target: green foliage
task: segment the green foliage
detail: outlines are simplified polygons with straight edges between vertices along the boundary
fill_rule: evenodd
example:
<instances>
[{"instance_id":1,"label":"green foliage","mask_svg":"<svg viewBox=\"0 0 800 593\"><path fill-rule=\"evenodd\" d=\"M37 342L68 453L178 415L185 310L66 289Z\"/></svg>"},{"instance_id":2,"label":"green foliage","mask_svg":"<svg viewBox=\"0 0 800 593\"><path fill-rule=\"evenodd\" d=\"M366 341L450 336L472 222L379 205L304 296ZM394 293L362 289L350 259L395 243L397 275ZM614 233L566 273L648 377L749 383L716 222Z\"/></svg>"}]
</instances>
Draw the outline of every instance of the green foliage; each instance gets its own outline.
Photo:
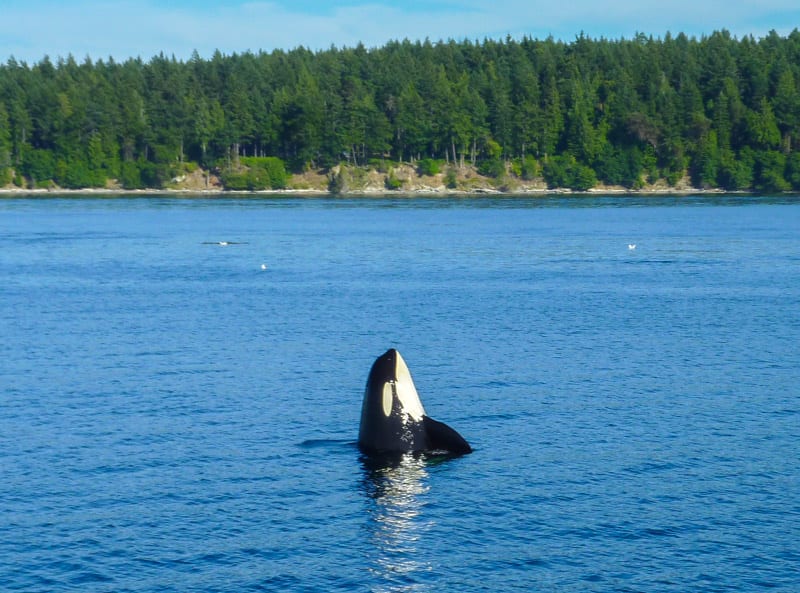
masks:
<instances>
[{"instance_id":1,"label":"green foliage","mask_svg":"<svg viewBox=\"0 0 800 593\"><path fill-rule=\"evenodd\" d=\"M382 158L372 158L374 159L369 159L368 166L383 174L388 174L392 171L393 167L397 167L398 163L390 161L386 159Z\"/></svg>"},{"instance_id":2,"label":"green foliage","mask_svg":"<svg viewBox=\"0 0 800 593\"><path fill-rule=\"evenodd\" d=\"M670 186L676 186L685 176L688 165L688 158L677 154L667 156L662 170L662 174Z\"/></svg>"},{"instance_id":3,"label":"green foliage","mask_svg":"<svg viewBox=\"0 0 800 593\"><path fill-rule=\"evenodd\" d=\"M367 170L361 167L355 167L341 164L336 168L332 169L329 175L329 191L333 194L341 194L353 190L363 189L367 181Z\"/></svg>"},{"instance_id":4,"label":"green foliage","mask_svg":"<svg viewBox=\"0 0 800 593\"><path fill-rule=\"evenodd\" d=\"M538 161L533 156L525 156L522 160L519 174L522 179L529 181L537 178L541 176L541 167Z\"/></svg>"},{"instance_id":5,"label":"green foliage","mask_svg":"<svg viewBox=\"0 0 800 593\"><path fill-rule=\"evenodd\" d=\"M425 158L418 162L418 171L420 175L427 176L433 176L439 174L443 161L429 158Z\"/></svg>"},{"instance_id":6,"label":"green foliage","mask_svg":"<svg viewBox=\"0 0 800 593\"><path fill-rule=\"evenodd\" d=\"M457 189L458 185L457 173L456 168L451 166L447 168L445 175L445 184L447 188L452 189Z\"/></svg>"},{"instance_id":7,"label":"green foliage","mask_svg":"<svg viewBox=\"0 0 800 593\"><path fill-rule=\"evenodd\" d=\"M497 142L492 139L488 139L486 142L486 153L489 160L500 160L503 151L501 145Z\"/></svg>"},{"instance_id":8,"label":"green foliage","mask_svg":"<svg viewBox=\"0 0 800 593\"><path fill-rule=\"evenodd\" d=\"M573 170L573 179L571 185L567 186L572 189L580 191L586 191L596 186L597 182L596 174L592 168L584 165L577 165L576 169Z\"/></svg>"},{"instance_id":9,"label":"green foliage","mask_svg":"<svg viewBox=\"0 0 800 593\"><path fill-rule=\"evenodd\" d=\"M56 171L55 178L60 186L71 189L76 189L90 187L93 185L90 172L86 162L81 160L68 163L63 160L59 160L56 165Z\"/></svg>"},{"instance_id":10,"label":"green foliage","mask_svg":"<svg viewBox=\"0 0 800 593\"><path fill-rule=\"evenodd\" d=\"M647 182L653 184L658 178L659 172L655 150L651 144L646 144L644 148L642 162L642 170L647 179Z\"/></svg>"},{"instance_id":11,"label":"green foliage","mask_svg":"<svg viewBox=\"0 0 800 593\"><path fill-rule=\"evenodd\" d=\"M746 132L750 145L755 148L766 149L771 149L776 148L780 145L781 137L777 122L771 107L766 98L762 98L758 109L748 113L745 119L746 123Z\"/></svg>"},{"instance_id":12,"label":"green foliage","mask_svg":"<svg viewBox=\"0 0 800 593\"><path fill-rule=\"evenodd\" d=\"M786 179L794 190L800 190L800 153L794 152L787 157L786 175Z\"/></svg>"},{"instance_id":13,"label":"green foliage","mask_svg":"<svg viewBox=\"0 0 800 593\"><path fill-rule=\"evenodd\" d=\"M282 189L286 187L287 179L287 174L285 165L283 161L276 157L253 157L242 159L242 163L251 168L251 171L256 171L259 176L259 180L263 182L265 187L272 189Z\"/></svg>"},{"instance_id":14,"label":"green foliage","mask_svg":"<svg viewBox=\"0 0 800 593\"><path fill-rule=\"evenodd\" d=\"M120 174L119 181L124 189L143 189L144 185L142 179L139 168L136 162L131 161L127 161L122 163L120 170Z\"/></svg>"},{"instance_id":15,"label":"green foliage","mask_svg":"<svg viewBox=\"0 0 800 593\"><path fill-rule=\"evenodd\" d=\"M482 175L494 178L499 178L506 174L505 162L498 158L491 158L493 159L488 159L481 162L478 167L478 172Z\"/></svg>"},{"instance_id":16,"label":"green foliage","mask_svg":"<svg viewBox=\"0 0 800 593\"><path fill-rule=\"evenodd\" d=\"M597 183L597 177L595 171L591 168L577 162L574 157L568 156L563 157L552 157L544 164L543 174L548 186L553 189L560 188L566 188L578 191L585 191L594 187Z\"/></svg>"},{"instance_id":17,"label":"green foliage","mask_svg":"<svg viewBox=\"0 0 800 593\"><path fill-rule=\"evenodd\" d=\"M348 181L348 177L344 168L341 165L336 172L332 171L329 176L329 184L328 189L331 194L338 195L347 192L350 188Z\"/></svg>"},{"instance_id":18,"label":"green foliage","mask_svg":"<svg viewBox=\"0 0 800 593\"><path fill-rule=\"evenodd\" d=\"M642 151L636 146L632 146L621 148L616 148L610 144L606 144L596 160L594 168L599 179L609 185L617 185L633 189L640 187L644 160Z\"/></svg>"},{"instance_id":19,"label":"green foliage","mask_svg":"<svg viewBox=\"0 0 800 593\"><path fill-rule=\"evenodd\" d=\"M20 168L22 174L30 180L34 184L45 181L53 180L56 176L56 163L52 152L44 149L33 149L26 153L24 162Z\"/></svg>"},{"instance_id":20,"label":"green foliage","mask_svg":"<svg viewBox=\"0 0 800 593\"><path fill-rule=\"evenodd\" d=\"M783 177L786 169L786 158L784 154L777 151L763 151L756 154L755 181L755 186L758 191L769 193L775 193L788 191L791 187L788 181Z\"/></svg>"},{"instance_id":21,"label":"green foliage","mask_svg":"<svg viewBox=\"0 0 800 593\"><path fill-rule=\"evenodd\" d=\"M398 179L393 169L390 169L385 179L385 185L386 189L391 190L398 190L402 188L402 180Z\"/></svg>"},{"instance_id":22,"label":"green foliage","mask_svg":"<svg viewBox=\"0 0 800 593\"><path fill-rule=\"evenodd\" d=\"M746 152L738 158L729 150L725 150L722 154L720 161L718 176L717 176L720 188L731 191L743 190L752 187L753 183L753 171L754 159L751 153Z\"/></svg>"},{"instance_id":23,"label":"green foliage","mask_svg":"<svg viewBox=\"0 0 800 593\"><path fill-rule=\"evenodd\" d=\"M221 181L225 189L231 191L253 191L252 179L248 171L226 171L221 177Z\"/></svg>"},{"instance_id":24,"label":"green foliage","mask_svg":"<svg viewBox=\"0 0 800 593\"><path fill-rule=\"evenodd\" d=\"M693 184L698 187L705 188L715 187L717 184L717 179L720 163L720 153L717 141L717 136L713 130L701 139L696 157L690 172L692 177Z\"/></svg>"},{"instance_id":25,"label":"green foliage","mask_svg":"<svg viewBox=\"0 0 800 593\"><path fill-rule=\"evenodd\" d=\"M141 159L137 163L142 186L149 188L163 188L167 182L172 176L169 164L155 163Z\"/></svg>"},{"instance_id":26,"label":"green foliage","mask_svg":"<svg viewBox=\"0 0 800 593\"><path fill-rule=\"evenodd\" d=\"M257 191L270 189L274 190L286 188L288 177L285 166L282 160L276 157L241 157L238 167L228 169L222 173L221 180L224 187L229 190L248 191Z\"/></svg>"},{"instance_id":27,"label":"green foliage","mask_svg":"<svg viewBox=\"0 0 800 593\"><path fill-rule=\"evenodd\" d=\"M12 178L11 168L12 164L11 153L12 146L11 139L10 125L7 111L4 105L0 101L0 187L4 187L10 183Z\"/></svg>"}]
</instances>

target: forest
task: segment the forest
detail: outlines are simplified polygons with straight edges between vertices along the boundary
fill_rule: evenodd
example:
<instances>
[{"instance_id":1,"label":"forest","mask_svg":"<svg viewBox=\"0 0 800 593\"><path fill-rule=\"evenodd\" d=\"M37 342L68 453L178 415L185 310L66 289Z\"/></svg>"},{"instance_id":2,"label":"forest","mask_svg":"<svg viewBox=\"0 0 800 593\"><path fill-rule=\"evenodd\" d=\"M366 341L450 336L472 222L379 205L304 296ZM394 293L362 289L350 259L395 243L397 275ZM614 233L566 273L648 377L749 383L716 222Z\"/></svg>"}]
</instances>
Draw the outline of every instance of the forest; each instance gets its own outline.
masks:
<instances>
[{"instance_id":1,"label":"forest","mask_svg":"<svg viewBox=\"0 0 800 593\"><path fill-rule=\"evenodd\" d=\"M0 69L0 187L45 188L162 188L177 176L198 169L216 173L227 189L282 188L291 172L328 171L342 163L356 168L405 162L425 172L471 167L489 178L543 178L549 186L584 190L600 184L638 189L659 179L671 186L688 177L693 187L770 192L800 190L800 31L789 34L736 38L724 30L699 38L671 34L611 40L578 36L571 42L532 38L474 41L392 41L381 47L275 50L180 60L162 54L145 61L139 58L123 61L44 57L33 65L10 58Z\"/></svg>"}]
</instances>

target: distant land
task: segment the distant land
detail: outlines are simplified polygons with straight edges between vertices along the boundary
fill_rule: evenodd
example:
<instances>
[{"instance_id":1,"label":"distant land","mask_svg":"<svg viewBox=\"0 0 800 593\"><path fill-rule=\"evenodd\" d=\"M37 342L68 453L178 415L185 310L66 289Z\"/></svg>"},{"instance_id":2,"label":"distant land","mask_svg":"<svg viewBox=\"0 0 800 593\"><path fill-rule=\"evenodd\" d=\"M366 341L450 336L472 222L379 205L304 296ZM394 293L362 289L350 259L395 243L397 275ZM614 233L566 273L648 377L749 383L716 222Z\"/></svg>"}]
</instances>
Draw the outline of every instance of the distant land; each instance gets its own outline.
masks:
<instances>
[{"instance_id":1,"label":"distant land","mask_svg":"<svg viewBox=\"0 0 800 593\"><path fill-rule=\"evenodd\" d=\"M225 187L216 173L199 168L184 173L159 187L128 189L122 187L116 180L110 179L104 187L62 188L54 183L39 188L21 187L11 184L0 188L0 196L29 195L118 195L157 194L216 195L249 193L258 194L314 195L326 194L337 195L387 195L391 194L458 195L580 193L588 192L646 194L693 194L725 191L718 188L695 188L687 176L671 187L663 180L634 189L597 183L594 187L583 190L549 186L543 178L521 179L511 171L504 176L495 178L482 175L471 165L451 167L445 172L422 174L419 165L387 163L383 166L336 165L329 170L320 170L286 174L282 187Z\"/></svg>"},{"instance_id":2,"label":"distant land","mask_svg":"<svg viewBox=\"0 0 800 593\"><path fill-rule=\"evenodd\" d=\"M102 61L44 58L33 65L10 60L0 67L0 187L5 191L57 190L294 191L345 193L416 192L541 192L550 190L687 192L700 190L775 192L800 191L800 31L737 39L724 30L698 39L683 34L615 40L580 37L569 43L548 39L428 42L395 41L375 49L356 47L313 52L306 49L225 55L181 61L160 55L148 60Z\"/></svg>"}]
</instances>

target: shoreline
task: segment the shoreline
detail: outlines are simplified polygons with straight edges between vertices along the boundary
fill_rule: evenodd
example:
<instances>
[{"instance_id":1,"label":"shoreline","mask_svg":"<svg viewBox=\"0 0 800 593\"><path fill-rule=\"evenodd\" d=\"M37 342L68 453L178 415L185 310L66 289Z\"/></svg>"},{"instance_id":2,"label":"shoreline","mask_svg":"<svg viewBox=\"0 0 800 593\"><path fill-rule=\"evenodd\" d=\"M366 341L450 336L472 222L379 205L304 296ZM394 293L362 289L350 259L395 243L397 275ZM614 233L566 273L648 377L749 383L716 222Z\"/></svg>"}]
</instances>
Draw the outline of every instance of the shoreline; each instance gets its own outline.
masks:
<instances>
[{"instance_id":1,"label":"shoreline","mask_svg":"<svg viewBox=\"0 0 800 593\"><path fill-rule=\"evenodd\" d=\"M444 173L421 174L413 164L403 163L384 170L368 167L349 166L341 164L328 170L317 169L288 175L284 189L226 189L218 175L202 168L197 168L186 174L177 176L160 188L125 189L114 179L109 179L107 187L91 187L76 189L61 188L51 181L43 187L27 188L11 184L0 187L0 197L28 196L33 197L57 196L156 196L211 197L242 196L351 197L428 197L536 196L560 195L581 196L599 195L628 196L751 195L773 195L752 190L727 190L717 187L704 188L692 186L688 173L672 186L662 179L641 185L638 189L600 183L586 190L567 187L550 188L542 176L526 180L509 174L501 179L487 177L479 173L473 165L458 167L455 180L447 180ZM390 177L400 183L400 187L388 188ZM799 192L789 191L782 194L792 195Z\"/></svg>"},{"instance_id":2,"label":"shoreline","mask_svg":"<svg viewBox=\"0 0 800 593\"><path fill-rule=\"evenodd\" d=\"M91 188L79 189L44 189L0 188L0 197L39 197L69 195L74 196L118 196L122 197L149 196L221 197L228 196L276 196L317 197L425 197L447 197L458 196L473 197L496 196L536 196L559 195L584 196L598 195L637 196L744 195L800 195L796 192L784 192L780 194L763 194L759 192L742 190L730 191L714 188L709 189L695 188L671 188L645 189L593 188L585 191L581 191L564 188L521 188L509 191L484 188L477 188L470 190L428 188L424 189L388 190L358 189L334 193L327 190L312 189L242 190L206 189L120 189L116 188L108 189Z\"/></svg>"}]
</instances>

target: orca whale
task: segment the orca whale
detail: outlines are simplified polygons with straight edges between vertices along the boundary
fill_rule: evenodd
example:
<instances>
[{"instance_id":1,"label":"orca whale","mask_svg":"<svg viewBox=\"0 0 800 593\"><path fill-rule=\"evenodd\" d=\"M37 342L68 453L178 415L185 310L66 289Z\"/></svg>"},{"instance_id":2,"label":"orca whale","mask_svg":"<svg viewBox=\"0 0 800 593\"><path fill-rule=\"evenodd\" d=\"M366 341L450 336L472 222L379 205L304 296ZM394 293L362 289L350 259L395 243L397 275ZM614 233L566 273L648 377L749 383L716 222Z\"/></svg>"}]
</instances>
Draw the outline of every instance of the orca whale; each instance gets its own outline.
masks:
<instances>
[{"instance_id":1,"label":"orca whale","mask_svg":"<svg viewBox=\"0 0 800 593\"><path fill-rule=\"evenodd\" d=\"M358 443L361 450L369 454L386 454L412 452L439 452L456 455L471 453L472 449L465 439L452 428L427 416L423 407L404 359L396 349L390 349L374 361L368 376L362 407Z\"/></svg>"}]
</instances>

